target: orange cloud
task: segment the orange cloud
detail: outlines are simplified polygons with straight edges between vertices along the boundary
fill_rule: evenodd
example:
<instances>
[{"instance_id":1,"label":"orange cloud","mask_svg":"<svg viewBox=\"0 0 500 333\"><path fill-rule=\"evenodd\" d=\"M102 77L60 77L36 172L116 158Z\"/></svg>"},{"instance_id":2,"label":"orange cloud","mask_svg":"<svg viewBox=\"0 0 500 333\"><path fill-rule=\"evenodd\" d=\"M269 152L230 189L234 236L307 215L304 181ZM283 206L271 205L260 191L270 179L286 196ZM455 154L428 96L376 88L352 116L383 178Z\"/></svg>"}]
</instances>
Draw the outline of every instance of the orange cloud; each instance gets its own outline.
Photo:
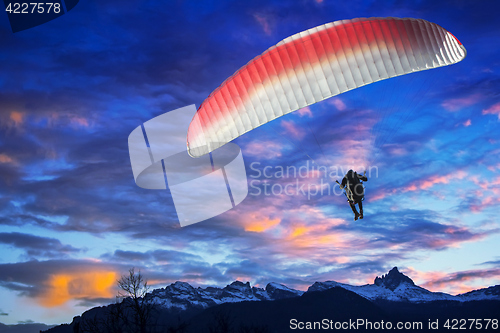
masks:
<instances>
[{"instance_id":1,"label":"orange cloud","mask_svg":"<svg viewBox=\"0 0 500 333\"><path fill-rule=\"evenodd\" d=\"M20 112L16 111L12 111L10 114L10 119L14 124L16 127L22 124L24 120L24 114Z\"/></svg>"},{"instance_id":2,"label":"orange cloud","mask_svg":"<svg viewBox=\"0 0 500 333\"><path fill-rule=\"evenodd\" d=\"M297 237L302 235L308 231L308 228L305 226L298 226L294 228L293 227L290 237L293 238Z\"/></svg>"},{"instance_id":3,"label":"orange cloud","mask_svg":"<svg viewBox=\"0 0 500 333\"><path fill-rule=\"evenodd\" d=\"M2 153L1 155L0 153L0 163L11 163L15 161L12 158L7 155Z\"/></svg>"},{"instance_id":4,"label":"orange cloud","mask_svg":"<svg viewBox=\"0 0 500 333\"><path fill-rule=\"evenodd\" d=\"M245 231L256 232L263 232L279 224L282 221L278 218L272 219L267 218L263 218L263 219L255 221L251 221L251 222L245 225Z\"/></svg>"},{"instance_id":5,"label":"orange cloud","mask_svg":"<svg viewBox=\"0 0 500 333\"><path fill-rule=\"evenodd\" d=\"M337 248L347 247L352 238L347 232L337 231L334 232L329 230L330 226L342 224L345 222L341 219L327 218L323 218L320 223L312 225L302 225L302 224L292 227L287 238L291 243L294 249L301 248L321 247L324 245L333 245ZM317 217L323 214L316 212Z\"/></svg>"},{"instance_id":6,"label":"orange cloud","mask_svg":"<svg viewBox=\"0 0 500 333\"><path fill-rule=\"evenodd\" d=\"M82 298L111 298L116 295L115 288L117 277L116 272L110 271L96 271L94 272L77 272L63 273L52 275L46 283L48 288L38 299L41 305L48 307L54 307L62 305L70 300Z\"/></svg>"}]
</instances>

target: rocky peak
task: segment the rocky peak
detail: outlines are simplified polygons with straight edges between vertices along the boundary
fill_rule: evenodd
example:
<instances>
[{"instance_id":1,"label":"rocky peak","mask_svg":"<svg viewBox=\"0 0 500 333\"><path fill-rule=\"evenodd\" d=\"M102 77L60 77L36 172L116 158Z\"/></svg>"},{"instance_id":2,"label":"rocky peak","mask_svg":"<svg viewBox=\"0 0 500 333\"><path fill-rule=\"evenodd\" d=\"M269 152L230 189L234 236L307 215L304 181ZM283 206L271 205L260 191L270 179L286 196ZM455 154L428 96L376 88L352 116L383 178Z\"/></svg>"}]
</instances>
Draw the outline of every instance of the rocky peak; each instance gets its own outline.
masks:
<instances>
[{"instance_id":1,"label":"rocky peak","mask_svg":"<svg viewBox=\"0 0 500 333\"><path fill-rule=\"evenodd\" d=\"M289 288L284 285L272 282L273 283L268 283L266 287L265 286L265 290L271 299L281 299L299 296L303 294L303 292Z\"/></svg>"},{"instance_id":2,"label":"rocky peak","mask_svg":"<svg viewBox=\"0 0 500 333\"><path fill-rule=\"evenodd\" d=\"M166 290L170 292L191 292L195 289L188 283L179 281L176 281L176 282L168 286L167 286Z\"/></svg>"},{"instance_id":3,"label":"rocky peak","mask_svg":"<svg viewBox=\"0 0 500 333\"><path fill-rule=\"evenodd\" d=\"M251 291L251 287L249 282L244 283L240 281L235 281L233 282L224 288L224 289L228 290L237 290L243 292L247 292Z\"/></svg>"},{"instance_id":4,"label":"rocky peak","mask_svg":"<svg viewBox=\"0 0 500 333\"><path fill-rule=\"evenodd\" d=\"M387 274L380 277L377 276L374 281L374 284L378 286L382 286L393 291L402 283L406 282L407 283L414 286L414 282L408 277L402 273L398 271L397 267L392 268Z\"/></svg>"}]
</instances>

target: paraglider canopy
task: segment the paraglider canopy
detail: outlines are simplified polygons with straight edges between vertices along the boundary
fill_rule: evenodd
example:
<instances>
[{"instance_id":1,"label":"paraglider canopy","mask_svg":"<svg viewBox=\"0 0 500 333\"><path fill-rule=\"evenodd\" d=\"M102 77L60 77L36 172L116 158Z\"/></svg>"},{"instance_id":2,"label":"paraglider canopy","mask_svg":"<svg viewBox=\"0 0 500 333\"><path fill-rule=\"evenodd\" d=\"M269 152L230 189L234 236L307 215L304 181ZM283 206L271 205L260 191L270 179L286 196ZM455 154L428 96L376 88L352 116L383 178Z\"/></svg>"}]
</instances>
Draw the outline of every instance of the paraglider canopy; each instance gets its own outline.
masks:
<instances>
[{"instance_id":1,"label":"paraglider canopy","mask_svg":"<svg viewBox=\"0 0 500 333\"><path fill-rule=\"evenodd\" d=\"M259 126L291 112L347 91L378 81L410 73L439 67L457 63L465 58L466 50L456 37L438 25L421 19L405 18L358 18L325 24L294 35L285 39L253 59L221 84L200 106L189 126L187 138L187 146L189 154L194 157L200 157L210 152Z\"/></svg>"}]
</instances>

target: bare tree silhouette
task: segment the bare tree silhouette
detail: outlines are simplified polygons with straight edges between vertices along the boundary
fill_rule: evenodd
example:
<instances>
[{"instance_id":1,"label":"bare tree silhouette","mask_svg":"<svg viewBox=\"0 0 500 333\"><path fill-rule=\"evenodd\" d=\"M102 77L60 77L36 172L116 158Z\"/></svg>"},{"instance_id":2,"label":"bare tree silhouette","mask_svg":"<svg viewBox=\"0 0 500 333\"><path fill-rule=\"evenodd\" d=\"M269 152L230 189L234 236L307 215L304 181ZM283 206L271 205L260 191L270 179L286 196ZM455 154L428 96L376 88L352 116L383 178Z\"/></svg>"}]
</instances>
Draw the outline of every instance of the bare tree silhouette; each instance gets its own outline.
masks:
<instances>
[{"instance_id":1,"label":"bare tree silhouette","mask_svg":"<svg viewBox=\"0 0 500 333\"><path fill-rule=\"evenodd\" d=\"M147 295L149 288L147 280L142 275L140 270L136 273L135 268L131 268L128 274L122 275L118 281L118 285L120 289L118 296L124 300L122 302L124 306L129 308L132 312L134 320L130 324L135 328L134 332L146 333L153 308L152 300Z\"/></svg>"}]
</instances>

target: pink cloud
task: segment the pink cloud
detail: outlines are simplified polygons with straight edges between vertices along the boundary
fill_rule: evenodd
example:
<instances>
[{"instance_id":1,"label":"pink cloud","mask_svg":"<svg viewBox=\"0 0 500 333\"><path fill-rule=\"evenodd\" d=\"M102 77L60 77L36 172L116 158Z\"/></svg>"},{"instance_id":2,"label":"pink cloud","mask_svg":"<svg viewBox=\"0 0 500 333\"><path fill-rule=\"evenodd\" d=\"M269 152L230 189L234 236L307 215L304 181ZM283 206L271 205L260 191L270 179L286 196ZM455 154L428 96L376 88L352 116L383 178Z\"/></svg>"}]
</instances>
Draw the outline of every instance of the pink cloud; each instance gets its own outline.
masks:
<instances>
[{"instance_id":1,"label":"pink cloud","mask_svg":"<svg viewBox=\"0 0 500 333\"><path fill-rule=\"evenodd\" d=\"M269 159L282 156L282 150L286 147L276 142L270 141L252 141L244 147L245 154L248 155L258 156Z\"/></svg>"},{"instance_id":2,"label":"pink cloud","mask_svg":"<svg viewBox=\"0 0 500 333\"><path fill-rule=\"evenodd\" d=\"M306 107L300 109L296 112L298 113L300 117L306 116L307 115L308 117L312 117L312 112L310 108L311 107L306 106Z\"/></svg>"},{"instance_id":3,"label":"pink cloud","mask_svg":"<svg viewBox=\"0 0 500 333\"><path fill-rule=\"evenodd\" d=\"M494 114L498 115L498 119L500 120L500 102L499 102L486 109L485 108L482 112L483 115L490 114Z\"/></svg>"},{"instance_id":4,"label":"pink cloud","mask_svg":"<svg viewBox=\"0 0 500 333\"><path fill-rule=\"evenodd\" d=\"M14 163L14 160L9 156L3 153L1 154L0 155L0 163Z\"/></svg>"},{"instance_id":5,"label":"pink cloud","mask_svg":"<svg viewBox=\"0 0 500 333\"><path fill-rule=\"evenodd\" d=\"M333 105L340 111L344 111L347 107L345 103L339 98L337 97L332 98L328 99L328 103Z\"/></svg>"},{"instance_id":6,"label":"pink cloud","mask_svg":"<svg viewBox=\"0 0 500 333\"><path fill-rule=\"evenodd\" d=\"M48 125L52 127L65 126L70 126L74 128L83 128L81 127L87 128L91 126L91 124L87 118L71 113L55 112L51 112L42 119L47 121Z\"/></svg>"},{"instance_id":7,"label":"pink cloud","mask_svg":"<svg viewBox=\"0 0 500 333\"><path fill-rule=\"evenodd\" d=\"M371 201L376 201L381 200L392 194L396 193L396 190L394 189L390 191L379 191L369 197L368 201L373 202Z\"/></svg>"},{"instance_id":8,"label":"pink cloud","mask_svg":"<svg viewBox=\"0 0 500 333\"><path fill-rule=\"evenodd\" d=\"M396 156L402 156L408 154L408 150L402 145L400 144L387 144L383 146L386 147L389 153L390 154Z\"/></svg>"},{"instance_id":9,"label":"pink cloud","mask_svg":"<svg viewBox=\"0 0 500 333\"><path fill-rule=\"evenodd\" d=\"M500 203L500 198L498 198L498 193L500 193L500 191L494 190L491 191L495 194L494 198L493 196L483 197L479 204L470 204L469 209L474 213L478 213L489 207L496 206Z\"/></svg>"},{"instance_id":10,"label":"pink cloud","mask_svg":"<svg viewBox=\"0 0 500 333\"><path fill-rule=\"evenodd\" d=\"M412 183L408 185L403 188L403 192L414 191L418 189L428 189L437 184L447 184L451 180L461 179L465 178L468 174L464 171L460 170L455 172L454 172L443 175L437 175L431 176L426 179L417 181Z\"/></svg>"},{"instance_id":11,"label":"pink cloud","mask_svg":"<svg viewBox=\"0 0 500 333\"><path fill-rule=\"evenodd\" d=\"M496 268L491 269L460 271L451 273L437 272L421 272L415 271L412 275L417 276L417 280L424 280L421 286L422 286L432 291L444 291L453 294L457 294L467 292L473 289L486 288L489 284L494 284L500 275L500 269ZM489 280L492 282L485 284L484 280Z\"/></svg>"},{"instance_id":12,"label":"pink cloud","mask_svg":"<svg viewBox=\"0 0 500 333\"><path fill-rule=\"evenodd\" d=\"M370 159L373 155L372 141L368 139L346 139L344 140L332 142L328 150L340 153L340 155L337 160L342 161L353 168L368 168L371 164L369 163ZM359 170L360 172L365 170Z\"/></svg>"},{"instance_id":13,"label":"pink cloud","mask_svg":"<svg viewBox=\"0 0 500 333\"><path fill-rule=\"evenodd\" d=\"M267 35L271 35L272 32L271 29L267 15L261 14L262 13L258 13L254 14L254 17L261 26L264 31Z\"/></svg>"},{"instance_id":14,"label":"pink cloud","mask_svg":"<svg viewBox=\"0 0 500 333\"><path fill-rule=\"evenodd\" d=\"M431 176L426 179L415 181L399 189L394 189L388 192L386 191L380 191L376 193L369 198L369 201L374 201L381 200L392 194L395 194L399 192L405 193L406 192L413 192L419 190L426 190L437 184L446 184L453 180L466 178L467 174L465 171L460 170L458 171L443 175L435 175ZM442 197L441 193L435 192L432 193L438 197ZM475 179L477 182L477 177Z\"/></svg>"},{"instance_id":15,"label":"pink cloud","mask_svg":"<svg viewBox=\"0 0 500 333\"><path fill-rule=\"evenodd\" d=\"M479 94L474 94L467 97L457 98L444 100L441 106L448 111L453 112L459 111L461 109L468 106L475 104L481 100L482 96Z\"/></svg>"},{"instance_id":16,"label":"pink cloud","mask_svg":"<svg viewBox=\"0 0 500 333\"><path fill-rule=\"evenodd\" d=\"M476 202L475 201L469 205L469 209L474 213L478 213L489 207L496 206L500 203L500 176L494 178L490 181L485 181L481 182L477 176L472 178L472 181L481 189L475 191Z\"/></svg>"},{"instance_id":17,"label":"pink cloud","mask_svg":"<svg viewBox=\"0 0 500 333\"><path fill-rule=\"evenodd\" d=\"M387 195L387 193L380 191L370 196L369 200L370 202L375 201L381 200L385 198Z\"/></svg>"},{"instance_id":18,"label":"pink cloud","mask_svg":"<svg viewBox=\"0 0 500 333\"><path fill-rule=\"evenodd\" d=\"M500 163L499 163L495 165L491 165L487 167L488 169L489 170L493 172L497 172L495 171L500 170Z\"/></svg>"},{"instance_id":19,"label":"pink cloud","mask_svg":"<svg viewBox=\"0 0 500 333\"><path fill-rule=\"evenodd\" d=\"M305 132L292 121L283 120L281 123L281 126L285 129L287 133L291 135L295 138L301 139L305 136Z\"/></svg>"},{"instance_id":20,"label":"pink cloud","mask_svg":"<svg viewBox=\"0 0 500 333\"><path fill-rule=\"evenodd\" d=\"M468 127L471 125L471 119L469 119L462 123L463 124L463 126Z\"/></svg>"},{"instance_id":21,"label":"pink cloud","mask_svg":"<svg viewBox=\"0 0 500 333\"><path fill-rule=\"evenodd\" d=\"M72 117L70 121L71 121L72 124L77 126L80 127L89 127L89 123L87 119L86 118L74 116L75 117Z\"/></svg>"}]
</instances>

